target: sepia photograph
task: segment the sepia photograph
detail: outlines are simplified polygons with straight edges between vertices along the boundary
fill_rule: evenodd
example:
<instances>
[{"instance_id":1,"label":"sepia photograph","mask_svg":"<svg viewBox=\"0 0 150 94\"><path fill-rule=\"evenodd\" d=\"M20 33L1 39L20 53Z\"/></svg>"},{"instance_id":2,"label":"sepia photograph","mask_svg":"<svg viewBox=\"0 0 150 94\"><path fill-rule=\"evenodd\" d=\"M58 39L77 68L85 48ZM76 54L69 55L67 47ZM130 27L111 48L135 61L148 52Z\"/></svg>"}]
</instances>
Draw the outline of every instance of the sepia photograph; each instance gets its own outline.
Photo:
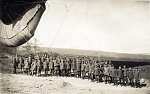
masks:
<instances>
[{"instance_id":1,"label":"sepia photograph","mask_svg":"<svg viewBox=\"0 0 150 94\"><path fill-rule=\"evenodd\" d=\"M0 94L150 94L150 0L0 0Z\"/></svg>"}]
</instances>

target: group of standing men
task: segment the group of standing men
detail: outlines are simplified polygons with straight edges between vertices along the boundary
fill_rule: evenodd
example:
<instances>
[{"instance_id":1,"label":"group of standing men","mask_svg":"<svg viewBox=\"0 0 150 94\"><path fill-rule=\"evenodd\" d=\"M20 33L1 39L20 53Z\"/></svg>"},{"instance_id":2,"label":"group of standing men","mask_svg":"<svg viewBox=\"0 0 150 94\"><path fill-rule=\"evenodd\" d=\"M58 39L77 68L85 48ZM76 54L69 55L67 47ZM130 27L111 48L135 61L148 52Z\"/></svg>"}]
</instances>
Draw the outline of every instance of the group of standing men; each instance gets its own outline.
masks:
<instances>
[{"instance_id":1,"label":"group of standing men","mask_svg":"<svg viewBox=\"0 0 150 94\"><path fill-rule=\"evenodd\" d=\"M57 56L51 55L50 56L46 53L41 56L38 54L34 56L30 55L28 57L24 58L21 56L17 56L17 55L13 57L13 73L16 73L17 68L18 69L20 70L19 73L26 73L27 75L46 76L51 76L74 77L91 80L92 82L96 81L98 83L102 82L107 83L105 84L111 83L114 85L122 85L126 86L139 87L140 85L140 81L139 83L140 77L140 76L138 68L136 68L132 69L131 67L127 69L125 65L121 67L121 65L117 70L116 67L110 62L112 61L97 60L93 58L92 59L88 57L83 57L69 58L65 56L62 56L62 57L58 55Z\"/></svg>"}]
</instances>

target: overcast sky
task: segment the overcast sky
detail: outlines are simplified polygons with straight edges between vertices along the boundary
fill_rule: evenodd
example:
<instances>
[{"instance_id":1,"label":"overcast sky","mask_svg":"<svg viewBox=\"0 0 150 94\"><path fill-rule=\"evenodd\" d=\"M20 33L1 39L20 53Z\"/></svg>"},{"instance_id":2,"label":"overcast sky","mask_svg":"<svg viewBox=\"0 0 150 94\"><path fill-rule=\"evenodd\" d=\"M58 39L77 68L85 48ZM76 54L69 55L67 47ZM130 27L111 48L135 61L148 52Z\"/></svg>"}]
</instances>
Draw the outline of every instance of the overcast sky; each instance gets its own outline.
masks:
<instances>
[{"instance_id":1,"label":"overcast sky","mask_svg":"<svg viewBox=\"0 0 150 94\"><path fill-rule=\"evenodd\" d=\"M49 0L46 4L47 9L46 10L40 22L36 31L35 36L42 44L43 42L42 46L57 48L67 48L80 49L97 50L113 52L128 53L150 53L150 19L149 21L150 15L150 3L145 1L144 2L137 0L101 0Z\"/></svg>"}]
</instances>

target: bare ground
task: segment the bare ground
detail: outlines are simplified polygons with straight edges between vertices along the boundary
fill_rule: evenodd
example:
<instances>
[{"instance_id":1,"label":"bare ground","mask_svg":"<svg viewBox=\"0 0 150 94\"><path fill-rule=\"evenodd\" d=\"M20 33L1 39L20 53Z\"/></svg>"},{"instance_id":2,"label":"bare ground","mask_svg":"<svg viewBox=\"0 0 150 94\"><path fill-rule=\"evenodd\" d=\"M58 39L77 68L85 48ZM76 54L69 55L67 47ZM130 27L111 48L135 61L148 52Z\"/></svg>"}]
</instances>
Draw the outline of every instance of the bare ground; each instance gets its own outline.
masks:
<instances>
[{"instance_id":1,"label":"bare ground","mask_svg":"<svg viewBox=\"0 0 150 94\"><path fill-rule=\"evenodd\" d=\"M4 74L0 73L0 88L1 94L150 94L150 88L146 87L138 88L124 87L119 86L115 86L108 84L91 82L86 79L84 80L78 78L54 77L35 77L25 75L15 74Z\"/></svg>"}]
</instances>

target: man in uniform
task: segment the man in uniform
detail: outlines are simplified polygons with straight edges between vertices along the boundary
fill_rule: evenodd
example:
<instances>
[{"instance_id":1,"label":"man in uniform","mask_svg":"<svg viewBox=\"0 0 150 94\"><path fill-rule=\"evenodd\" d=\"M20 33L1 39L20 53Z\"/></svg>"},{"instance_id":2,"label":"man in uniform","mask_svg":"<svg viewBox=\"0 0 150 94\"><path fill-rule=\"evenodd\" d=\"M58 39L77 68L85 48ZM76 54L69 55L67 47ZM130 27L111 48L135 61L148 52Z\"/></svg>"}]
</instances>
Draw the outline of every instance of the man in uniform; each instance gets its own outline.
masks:
<instances>
[{"instance_id":1,"label":"man in uniform","mask_svg":"<svg viewBox=\"0 0 150 94\"><path fill-rule=\"evenodd\" d=\"M47 68L47 77L49 74L48 75L49 67L50 60L49 56L46 52L46 56Z\"/></svg>"},{"instance_id":2,"label":"man in uniform","mask_svg":"<svg viewBox=\"0 0 150 94\"><path fill-rule=\"evenodd\" d=\"M131 66L127 72L127 77L129 81L129 83L131 86L132 88L133 86L133 79L134 77L132 67L131 69Z\"/></svg>"},{"instance_id":3,"label":"man in uniform","mask_svg":"<svg viewBox=\"0 0 150 94\"><path fill-rule=\"evenodd\" d=\"M18 69L19 61L19 57L16 53L16 58L15 56L16 62L16 66Z\"/></svg>"},{"instance_id":4,"label":"man in uniform","mask_svg":"<svg viewBox=\"0 0 150 94\"><path fill-rule=\"evenodd\" d=\"M54 64L55 76L59 76L59 66L60 60L58 56L56 58L55 56L53 60Z\"/></svg>"},{"instance_id":5,"label":"man in uniform","mask_svg":"<svg viewBox=\"0 0 150 94\"><path fill-rule=\"evenodd\" d=\"M66 67L67 75L65 76L70 76L71 74L71 64L69 58L66 57Z\"/></svg>"},{"instance_id":6,"label":"man in uniform","mask_svg":"<svg viewBox=\"0 0 150 94\"><path fill-rule=\"evenodd\" d=\"M37 63L37 76L41 76L41 68L42 64L41 63L41 59L39 58L36 59Z\"/></svg>"},{"instance_id":7,"label":"man in uniform","mask_svg":"<svg viewBox=\"0 0 150 94\"><path fill-rule=\"evenodd\" d=\"M86 75L89 79L89 60L87 60L85 66L85 77Z\"/></svg>"},{"instance_id":8,"label":"man in uniform","mask_svg":"<svg viewBox=\"0 0 150 94\"><path fill-rule=\"evenodd\" d=\"M20 55L19 61L20 69L20 73L23 73L24 61L23 57L21 56Z\"/></svg>"},{"instance_id":9,"label":"man in uniform","mask_svg":"<svg viewBox=\"0 0 150 94\"><path fill-rule=\"evenodd\" d=\"M104 82L107 84L109 80L109 70L107 62L107 60L104 66L104 78L105 78Z\"/></svg>"},{"instance_id":10,"label":"man in uniform","mask_svg":"<svg viewBox=\"0 0 150 94\"><path fill-rule=\"evenodd\" d=\"M95 63L94 72L95 78L98 84L100 81L100 77L99 79L100 75L100 68L98 60L96 64Z\"/></svg>"},{"instance_id":11,"label":"man in uniform","mask_svg":"<svg viewBox=\"0 0 150 94\"><path fill-rule=\"evenodd\" d=\"M36 73L37 69L37 60L33 60L32 64L31 65L31 74L33 77L34 73L36 76L37 72Z\"/></svg>"},{"instance_id":12,"label":"man in uniform","mask_svg":"<svg viewBox=\"0 0 150 94\"><path fill-rule=\"evenodd\" d=\"M16 74L16 73L17 64L15 56L12 57L13 61L13 73Z\"/></svg>"},{"instance_id":13,"label":"man in uniform","mask_svg":"<svg viewBox=\"0 0 150 94\"><path fill-rule=\"evenodd\" d=\"M48 65L47 67L48 63L46 59L44 59L43 65L45 76L46 78L48 74Z\"/></svg>"},{"instance_id":14,"label":"man in uniform","mask_svg":"<svg viewBox=\"0 0 150 94\"><path fill-rule=\"evenodd\" d=\"M91 82L95 81L94 80L94 64L95 63L91 62L89 67L89 71Z\"/></svg>"},{"instance_id":15,"label":"man in uniform","mask_svg":"<svg viewBox=\"0 0 150 94\"><path fill-rule=\"evenodd\" d=\"M136 88L140 86L139 80L140 82L140 76L138 68L135 68L134 75L134 87L136 87Z\"/></svg>"},{"instance_id":16,"label":"man in uniform","mask_svg":"<svg viewBox=\"0 0 150 94\"><path fill-rule=\"evenodd\" d=\"M84 79L85 75L85 61L84 57L82 57L81 64L81 71L82 79Z\"/></svg>"},{"instance_id":17,"label":"man in uniform","mask_svg":"<svg viewBox=\"0 0 150 94\"><path fill-rule=\"evenodd\" d=\"M123 75L123 71L121 67L121 65L118 70L118 74L117 75L119 82L118 84L122 85Z\"/></svg>"},{"instance_id":18,"label":"man in uniform","mask_svg":"<svg viewBox=\"0 0 150 94\"><path fill-rule=\"evenodd\" d=\"M127 74L127 70L126 65L124 65L122 71L123 69L123 82L124 86L127 86L128 84Z\"/></svg>"},{"instance_id":19,"label":"man in uniform","mask_svg":"<svg viewBox=\"0 0 150 94\"><path fill-rule=\"evenodd\" d=\"M117 81L116 75L117 77L117 72L116 67L115 69L113 64L111 65L112 67L111 68L110 75L112 79L112 84L113 82L115 86L117 84L116 80Z\"/></svg>"},{"instance_id":20,"label":"man in uniform","mask_svg":"<svg viewBox=\"0 0 150 94\"><path fill-rule=\"evenodd\" d=\"M76 60L77 64L77 77L81 77L81 60L78 56Z\"/></svg>"},{"instance_id":21,"label":"man in uniform","mask_svg":"<svg viewBox=\"0 0 150 94\"><path fill-rule=\"evenodd\" d=\"M56 61L57 70L56 71L57 76L61 75L60 74L60 63L61 59L60 61L60 56L57 56Z\"/></svg>"},{"instance_id":22,"label":"man in uniform","mask_svg":"<svg viewBox=\"0 0 150 94\"><path fill-rule=\"evenodd\" d=\"M99 65L99 77L100 81L103 81L103 67L101 63Z\"/></svg>"},{"instance_id":23,"label":"man in uniform","mask_svg":"<svg viewBox=\"0 0 150 94\"><path fill-rule=\"evenodd\" d=\"M26 58L25 63L24 69L25 69L27 76L29 73L29 62L28 58Z\"/></svg>"},{"instance_id":24,"label":"man in uniform","mask_svg":"<svg viewBox=\"0 0 150 94\"><path fill-rule=\"evenodd\" d=\"M41 58L41 71L44 71L44 65L43 67L44 63L44 59L45 61L44 54Z\"/></svg>"},{"instance_id":25,"label":"man in uniform","mask_svg":"<svg viewBox=\"0 0 150 94\"><path fill-rule=\"evenodd\" d=\"M61 58L60 63L60 75L64 77L65 75L65 58Z\"/></svg>"},{"instance_id":26,"label":"man in uniform","mask_svg":"<svg viewBox=\"0 0 150 94\"><path fill-rule=\"evenodd\" d=\"M28 58L29 66L29 73L31 69L32 60L32 56L30 54Z\"/></svg>"},{"instance_id":27,"label":"man in uniform","mask_svg":"<svg viewBox=\"0 0 150 94\"><path fill-rule=\"evenodd\" d=\"M109 61L108 66L108 82L111 83L112 81L112 79L110 75L111 70L112 66L111 61Z\"/></svg>"},{"instance_id":28,"label":"man in uniform","mask_svg":"<svg viewBox=\"0 0 150 94\"><path fill-rule=\"evenodd\" d=\"M72 70L71 75L72 73L75 77L76 71L76 64L75 59L73 59L71 65L71 72Z\"/></svg>"},{"instance_id":29,"label":"man in uniform","mask_svg":"<svg viewBox=\"0 0 150 94\"><path fill-rule=\"evenodd\" d=\"M53 76L54 74L54 66L53 57L50 57L49 67L50 75Z\"/></svg>"}]
</instances>

